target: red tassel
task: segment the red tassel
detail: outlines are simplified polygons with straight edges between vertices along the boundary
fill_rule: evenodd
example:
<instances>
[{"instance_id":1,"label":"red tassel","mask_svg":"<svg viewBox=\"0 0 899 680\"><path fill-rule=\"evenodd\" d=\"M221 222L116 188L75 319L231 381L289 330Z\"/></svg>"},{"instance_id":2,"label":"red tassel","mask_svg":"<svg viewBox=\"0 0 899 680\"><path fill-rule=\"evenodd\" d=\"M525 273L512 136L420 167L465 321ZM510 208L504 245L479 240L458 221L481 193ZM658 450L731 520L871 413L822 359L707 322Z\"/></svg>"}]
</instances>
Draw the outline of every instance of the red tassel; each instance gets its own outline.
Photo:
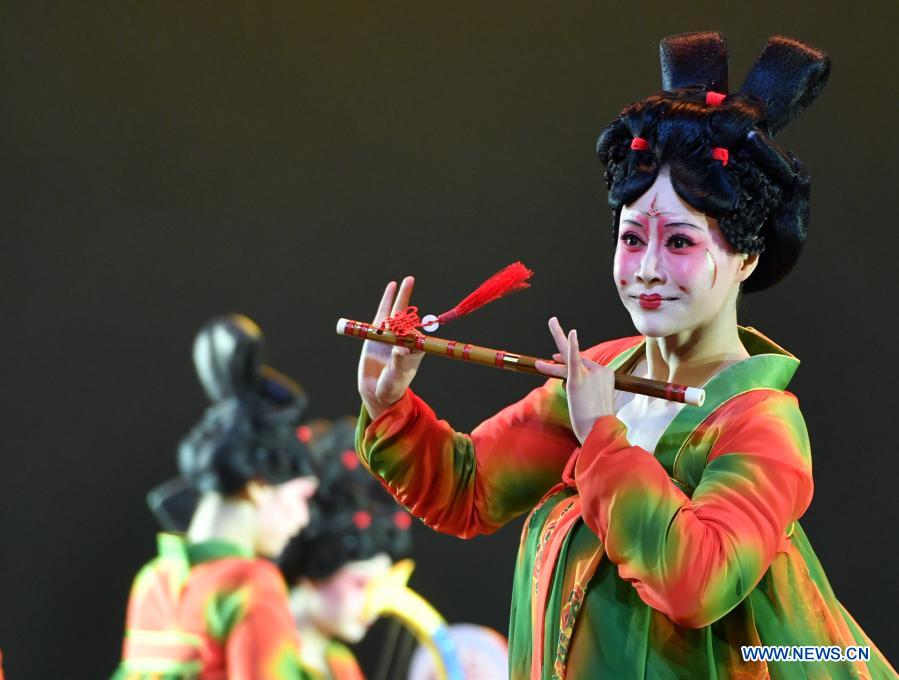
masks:
<instances>
[{"instance_id":1,"label":"red tassel","mask_svg":"<svg viewBox=\"0 0 899 680\"><path fill-rule=\"evenodd\" d=\"M533 271L524 266L520 261L509 265L489 278L474 291L452 309L440 315L437 320L442 324L450 322L500 298L529 287L528 279L533 275Z\"/></svg>"},{"instance_id":2,"label":"red tassel","mask_svg":"<svg viewBox=\"0 0 899 680\"><path fill-rule=\"evenodd\" d=\"M528 279L533 275L533 271L524 266L521 262L515 262L493 275L452 309L436 318L438 324L445 324L469 313L493 301L529 287ZM432 331L431 322L425 324L419 316L417 306L411 306L380 323L380 327L389 329L397 335L403 337L418 334L418 328L426 328ZM425 321L432 320L436 317L425 317Z\"/></svg>"}]
</instances>

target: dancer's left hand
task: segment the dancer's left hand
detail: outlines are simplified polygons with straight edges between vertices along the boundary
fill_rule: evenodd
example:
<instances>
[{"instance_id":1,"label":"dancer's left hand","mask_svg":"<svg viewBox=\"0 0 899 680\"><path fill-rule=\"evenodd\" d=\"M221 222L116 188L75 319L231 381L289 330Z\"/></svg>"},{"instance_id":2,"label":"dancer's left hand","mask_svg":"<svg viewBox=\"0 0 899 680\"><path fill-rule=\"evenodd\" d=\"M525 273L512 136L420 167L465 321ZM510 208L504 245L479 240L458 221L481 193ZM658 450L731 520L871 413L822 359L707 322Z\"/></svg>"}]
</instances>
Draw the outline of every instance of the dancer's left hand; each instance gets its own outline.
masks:
<instances>
[{"instance_id":1,"label":"dancer's left hand","mask_svg":"<svg viewBox=\"0 0 899 680\"><path fill-rule=\"evenodd\" d=\"M541 373L566 380L566 389L570 420L575 436L583 444L597 419L603 416L614 414L614 372L609 368L581 356L576 330L571 330L566 337L556 317L549 319L549 328L559 352L553 358L561 363L553 364L538 360L535 365Z\"/></svg>"}]
</instances>

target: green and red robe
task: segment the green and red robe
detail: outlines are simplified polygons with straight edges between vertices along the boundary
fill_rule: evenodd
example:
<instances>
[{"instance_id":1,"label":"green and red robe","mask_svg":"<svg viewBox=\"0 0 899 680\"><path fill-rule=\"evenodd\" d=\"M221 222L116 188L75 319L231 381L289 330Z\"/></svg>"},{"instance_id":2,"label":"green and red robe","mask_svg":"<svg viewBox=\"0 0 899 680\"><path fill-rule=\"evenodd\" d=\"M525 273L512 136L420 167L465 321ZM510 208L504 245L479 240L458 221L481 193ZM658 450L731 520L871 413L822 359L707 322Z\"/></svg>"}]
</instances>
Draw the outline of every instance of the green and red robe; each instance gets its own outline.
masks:
<instances>
[{"instance_id":1,"label":"green and red robe","mask_svg":"<svg viewBox=\"0 0 899 680\"><path fill-rule=\"evenodd\" d=\"M273 564L226 542L214 541L190 544L176 534L160 534L158 538L159 555L139 572L133 584L129 601L122 662L113 680L305 680L309 677L301 670L297 632L289 609L287 588L279 571Z\"/></svg>"},{"instance_id":2,"label":"green and red robe","mask_svg":"<svg viewBox=\"0 0 899 680\"><path fill-rule=\"evenodd\" d=\"M456 432L411 391L373 422L363 408L356 439L360 458L401 503L433 529L465 538L494 531L511 519L528 511L515 570L509 634L511 680L548 680L556 678L895 678L897 674L836 598L799 522L813 496L809 440L796 397L785 391L799 361L755 330L740 328L741 339L751 357L723 369L707 383L704 407L683 407L663 433L653 454L628 443L626 426L613 415L599 418L582 447L572 432L562 380L552 379L477 427L470 435ZM869 645L870 662L743 662L742 645ZM644 356L644 338L634 337L603 343L583 353L589 358L625 372Z\"/></svg>"},{"instance_id":3,"label":"green and red robe","mask_svg":"<svg viewBox=\"0 0 899 680\"><path fill-rule=\"evenodd\" d=\"M334 639L328 641L325 653L325 662L327 669L326 675L307 667L307 672L311 680L366 680L364 676L354 654L347 646Z\"/></svg>"}]
</instances>

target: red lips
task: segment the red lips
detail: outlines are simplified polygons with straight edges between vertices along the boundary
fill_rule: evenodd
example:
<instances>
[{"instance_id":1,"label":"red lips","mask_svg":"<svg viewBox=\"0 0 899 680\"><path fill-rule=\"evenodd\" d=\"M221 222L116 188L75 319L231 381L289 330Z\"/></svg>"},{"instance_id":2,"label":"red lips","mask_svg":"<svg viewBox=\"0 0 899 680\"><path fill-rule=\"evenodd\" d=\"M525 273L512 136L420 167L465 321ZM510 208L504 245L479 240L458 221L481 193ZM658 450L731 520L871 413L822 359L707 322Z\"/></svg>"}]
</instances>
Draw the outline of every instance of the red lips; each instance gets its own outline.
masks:
<instances>
[{"instance_id":1,"label":"red lips","mask_svg":"<svg viewBox=\"0 0 899 680\"><path fill-rule=\"evenodd\" d=\"M661 295L657 294L640 294L639 299L641 308L648 310L658 309L661 305L663 299Z\"/></svg>"}]
</instances>

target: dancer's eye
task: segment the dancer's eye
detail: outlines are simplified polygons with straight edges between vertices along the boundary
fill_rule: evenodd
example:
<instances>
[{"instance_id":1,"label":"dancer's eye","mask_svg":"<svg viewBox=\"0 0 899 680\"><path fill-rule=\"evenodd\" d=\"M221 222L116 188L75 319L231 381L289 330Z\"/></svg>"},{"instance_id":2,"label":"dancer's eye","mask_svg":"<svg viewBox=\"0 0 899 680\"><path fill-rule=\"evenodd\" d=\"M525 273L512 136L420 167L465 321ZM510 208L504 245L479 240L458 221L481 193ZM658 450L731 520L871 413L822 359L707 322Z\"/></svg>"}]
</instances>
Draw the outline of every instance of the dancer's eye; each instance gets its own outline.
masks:
<instances>
[{"instance_id":1,"label":"dancer's eye","mask_svg":"<svg viewBox=\"0 0 899 680\"><path fill-rule=\"evenodd\" d=\"M668 240L666 245L670 248L679 249L687 248L695 244L693 241L687 237L683 235L676 234L671 236Z\"/></svg>"},{"instance_id":2,"label":"dancer's eye","mask_svg":"<svg viewBox=\"0 0 899 680\"><path fill-rule=\"evenodd\" d=\"M643 244L642 239L638 235L633 232L626 232L620 236L620 240L626 245L630 247L634 247Z\"/></svg>"}]
</instances>

